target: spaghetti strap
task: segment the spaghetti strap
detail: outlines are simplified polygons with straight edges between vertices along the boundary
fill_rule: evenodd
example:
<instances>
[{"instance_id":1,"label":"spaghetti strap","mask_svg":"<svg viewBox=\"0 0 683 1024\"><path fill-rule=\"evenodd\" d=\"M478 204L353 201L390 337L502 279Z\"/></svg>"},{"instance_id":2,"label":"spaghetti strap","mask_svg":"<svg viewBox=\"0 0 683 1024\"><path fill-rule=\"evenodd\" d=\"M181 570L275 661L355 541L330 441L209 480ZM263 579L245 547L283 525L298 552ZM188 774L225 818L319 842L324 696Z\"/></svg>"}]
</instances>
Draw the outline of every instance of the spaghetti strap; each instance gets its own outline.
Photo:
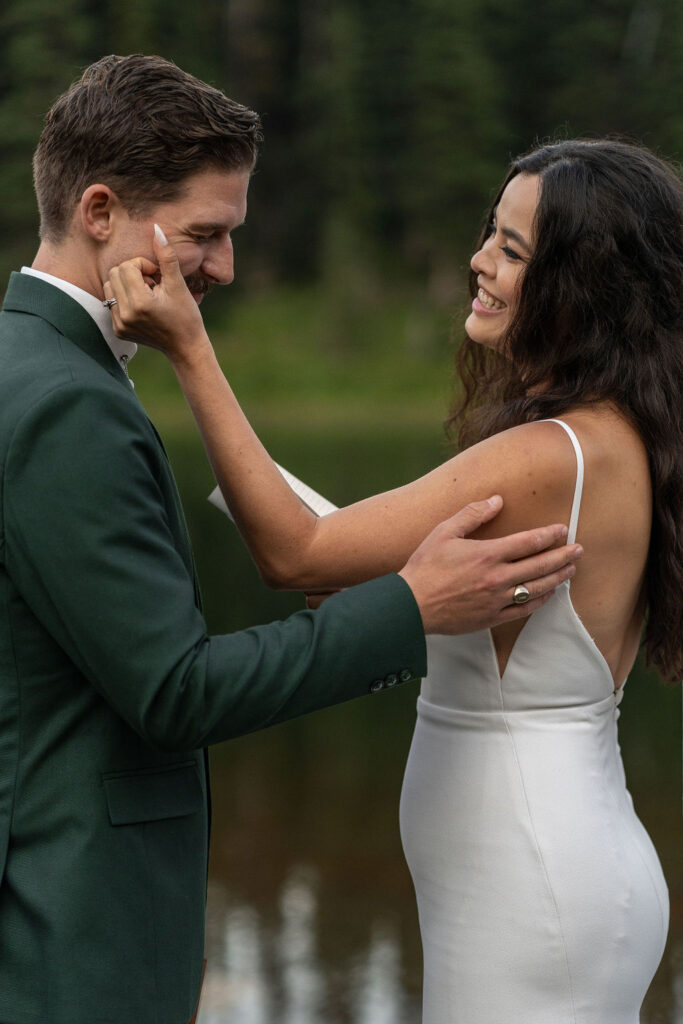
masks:
<instances>
[{"instance_id":1,"label":"spaghetti strap","mask_svg":"<svg viewBox=\"0 0 683 1024\"><path fill-rule=\"evenodd\" d=\"M543 422L553 422L561 425L568 435L572 443L576 455L577 467L576 481L575 488L568 531L567 544L573 544L576 539L577 530L583 486L584 474L584 463L582 450L577 437L573 430L563 420L557 419L549 419Z\"/></svg>"}]
</instances>

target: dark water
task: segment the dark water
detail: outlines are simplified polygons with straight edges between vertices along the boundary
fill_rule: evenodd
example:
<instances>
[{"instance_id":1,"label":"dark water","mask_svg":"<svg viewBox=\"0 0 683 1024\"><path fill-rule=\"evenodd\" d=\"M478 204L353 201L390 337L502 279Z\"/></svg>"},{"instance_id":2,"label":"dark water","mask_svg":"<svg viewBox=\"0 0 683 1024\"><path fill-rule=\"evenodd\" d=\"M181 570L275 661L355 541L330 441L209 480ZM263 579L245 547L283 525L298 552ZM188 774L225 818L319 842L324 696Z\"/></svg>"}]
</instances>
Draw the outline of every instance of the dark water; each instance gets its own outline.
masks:
<instances>
[{"instance_id":1,"label":"dark water","mask_svg":"<svg viewBox=\"0 0 683 1024\"><path fill-rule=\"evenodd\" d=\"M411 882L403 860L398 833L398 804L403 768L411 737L417 688L410 686L370 699L361 700L217 747L212 752L214 819L208 914L207 949L209 964L200 1017L201 1024L417 1024L420 1019L421 953ZM680 691L666 688L640 670L629 679L620 722L623 755L635 804L657 847L671 891L672 915L669 944L643 1013L643 1024L683 1024L683 830L681 826ZM310 426L309 432L278 430L265 438L275 457L339 504L419 475L442 457L439 434L400 425L339 435ZM168 444L188 513L211 630L227 631L285 615L301 606L298 597L271 593L264 588L228 521L204 500L212 483L201 451L191 438L176 437Z\"/></svg>"}]
</instances>

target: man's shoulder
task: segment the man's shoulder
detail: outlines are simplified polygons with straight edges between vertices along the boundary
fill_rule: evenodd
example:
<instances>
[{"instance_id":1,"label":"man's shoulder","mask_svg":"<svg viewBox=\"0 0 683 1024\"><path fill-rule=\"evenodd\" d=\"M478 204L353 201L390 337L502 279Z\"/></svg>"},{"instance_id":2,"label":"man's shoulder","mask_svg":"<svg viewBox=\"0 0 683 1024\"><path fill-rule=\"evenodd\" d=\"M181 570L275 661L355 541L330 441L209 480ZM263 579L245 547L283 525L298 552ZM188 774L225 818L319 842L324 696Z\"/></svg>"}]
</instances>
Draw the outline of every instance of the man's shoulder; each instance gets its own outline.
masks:
<instances>
[{"instance_id":1,"label":"man's shoulder","mask_svg":"<svg viewBox=\"0 0 683 1024\"><path fill-rule=\"evenodd\" d=\"M91 311L74 296L54 284L31 275L14 273L11 277L0 317L0 360L3 364L41 376L55 373L55 362L74 367L80 373L97 375L98 367L112 374L120 376L116 361Z\"/></svg>"},{"instance_id":2,"label":"man's shoulder","mask_svg":"<svg viewBox=\"0 0 683 1024\"><path fill-rule=\"evenodd\" d=\"M30 311L4 307L0 313L0 364L9 371L36 373L36 363L45 366L45 376L54 372L54 365L63 363L71 357L76 355L77 347L72 338L47 318Z\"/></svg>"},{"instance_id":3,"label":"man's shoulder","mask_svg":"<svg viewBox=\"0 0 683 1024\"><path fill-rule=\"evenodd\" d=\"M133 477L141 491L149 488L149 481L171 476L155 431L133 394L126 394L126 389L103 373L92 379L64 374L52 381L33 382L24 395L13 395L4 406L0 391L0 531L6 529L14 508L14 522L19 522L35 493L44 494L46 500L61 500L77 480L77 489L94 500L111 500L122 484L132 485Z\"/></svg>"},{"instance_id":4,"label":"man's shoulder","mask_svg":"<svg viewBox=\"0 0 683 1024\"><path fill-rule=\"evenodd\" d=\"M2 323L3 313L0 317L0 464L4 464L12 449L32 451L61 437L62 447L69 446L73 460L78 460L80 450L96 434L106 437L108 444L128 444L145 439L156 448L153 429L133 390L52 325L35 317L27 317L38 322L28 331L11 329L11 337Z\"/></svg>"},{"instance_id":5,"label":"man's shoulder","mask_svg":"<svg viewBox=\"0 0 683 1024\"><path fill-rule=\"evenodd\" d=\"M1 313L0 318L0 422L12 421L51 396L54 401L61 395L66 402L80 393L110 393L112 402L140 404L105 367L94 360L67 336L45 321L29 315ZM8 318L32 321L28 324L7 323Z\"/></svg>"}]
</instances>

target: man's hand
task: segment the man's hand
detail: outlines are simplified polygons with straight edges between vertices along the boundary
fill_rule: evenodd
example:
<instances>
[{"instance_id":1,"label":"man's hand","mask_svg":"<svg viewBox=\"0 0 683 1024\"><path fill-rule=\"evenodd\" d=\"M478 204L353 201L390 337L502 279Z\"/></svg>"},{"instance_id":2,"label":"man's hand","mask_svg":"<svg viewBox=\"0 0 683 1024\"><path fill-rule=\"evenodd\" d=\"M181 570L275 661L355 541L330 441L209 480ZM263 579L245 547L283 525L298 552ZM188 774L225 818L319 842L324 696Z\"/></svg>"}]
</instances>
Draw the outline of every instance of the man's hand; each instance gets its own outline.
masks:
<instances>
[{"instance_id":1,"label":"man's hand","mask_svg":"<svg viewBox=\"0 0 683 1024\"><path fill-rule=\"evenodd\" d=\"M471 504L435 528L417 549L400 573L412 589L421 613L426 634L456 634L472 632L531 614L549 599L557 586L575 574L574 562L584 553L579 545L553 547L567 538L567 527L554 525L491 540L466 540L467 536L496 515L504 505L501 496ZM519 584L524 584L530 592L530 599L523 605L513 604L513 590Z\"/></svg>"}]
</instances>

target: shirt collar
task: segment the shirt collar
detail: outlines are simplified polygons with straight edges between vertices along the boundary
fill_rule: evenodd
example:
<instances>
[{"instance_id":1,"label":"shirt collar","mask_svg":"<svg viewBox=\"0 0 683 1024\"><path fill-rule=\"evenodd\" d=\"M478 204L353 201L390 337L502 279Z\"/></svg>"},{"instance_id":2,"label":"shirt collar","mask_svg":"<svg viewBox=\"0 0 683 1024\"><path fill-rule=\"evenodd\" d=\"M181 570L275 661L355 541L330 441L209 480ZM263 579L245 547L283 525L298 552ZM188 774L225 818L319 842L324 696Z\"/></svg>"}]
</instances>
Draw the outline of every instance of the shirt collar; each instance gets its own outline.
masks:
<instances>
[{"instance_id":1,"label":"shirt collar","mask_svg":"<svg viewBox=\"0 0 683 1024\"><path fill-rule=\"evenodd\" d=\"M137 353L137 345L133 342L118 338L114 332L109 310L103 306L102 301L88 292L65 280L29 267L22 267L21 272L41 279L65 292L83 307L95 322L118 362L125 367L128 362Z\"/></svg>"}]
</instances>

